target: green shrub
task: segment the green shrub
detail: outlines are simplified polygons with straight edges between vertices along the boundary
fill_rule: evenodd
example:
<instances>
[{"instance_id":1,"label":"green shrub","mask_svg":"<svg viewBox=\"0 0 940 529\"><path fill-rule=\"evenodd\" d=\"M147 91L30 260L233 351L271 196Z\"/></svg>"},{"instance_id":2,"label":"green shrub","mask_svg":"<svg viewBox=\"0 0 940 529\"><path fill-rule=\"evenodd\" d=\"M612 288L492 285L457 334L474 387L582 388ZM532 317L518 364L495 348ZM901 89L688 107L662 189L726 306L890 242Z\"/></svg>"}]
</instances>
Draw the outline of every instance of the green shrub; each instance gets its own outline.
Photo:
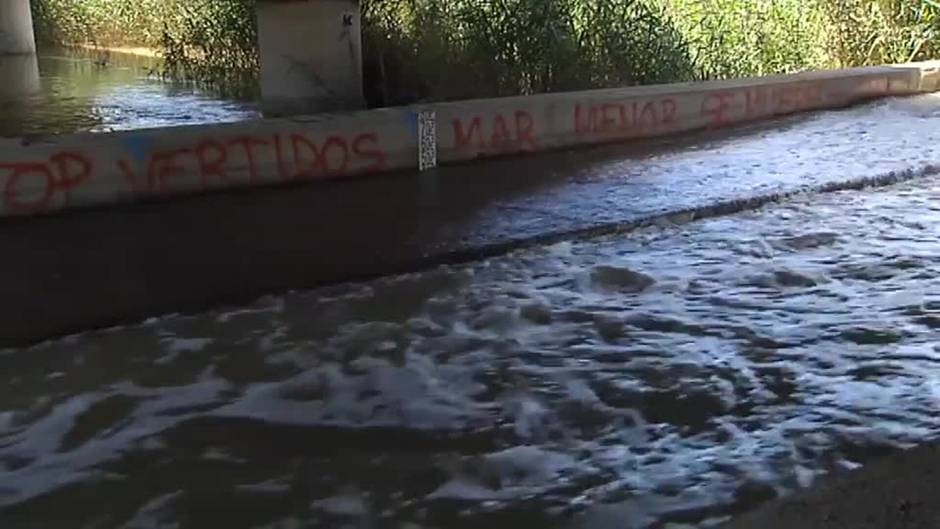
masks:
<instances>
[{"instance_id":1,"label":"green shrub","mask_svg":"<svg viewBox=\"0 0 940 529\"><path fill-rule=\"evenodd\" d=\"M167 13L177 4L182 4L182 0L33 0L32 5L38 39L43 42L57 44L87 44L115 46L134 45L150 46L158 43L163 31L163 22Z\"/></svg>"},{"instance_id":2,"label":"green shrub","mask_svg":"<svg viewBox=\"0 0 940 529\"><path fill-rule=\"evenodd\" d=\"M497 2L466 0L370 0L364 4L365 50L373 74L372 83L389 103L412 99L459 99L662 82L690 78L693 69L685 42L660 7L641 0L611 0L604 2L584 0L504 0Z\"/></svg>"},{"instance_id":3,"label":"green shrub","mask_svg":"<svg viewBox=\"0 0 940 529\"><path fill-rule=\"evenodd\" d=\"M163 72L168 77L206 83L224 93L242 96L255 95L257 91L257 78L259 66L256 20L253 0L163 0L167 8L164 17L164 27L159 42L165 62Z\"/></svg>"},{"instance_id":4,"label":"green shrub","mask_svg":"<svg viewBox=\"0 0 940 529\"><path fill-rule=\"evenodd\" d=\"M208 84L220 91L244 96L256 94L258 58L253 0L31 0L38 40L43 43L61 45L86 44L105 47L131 46L155 49L162 53L164 60L163 74L168 77Z\"/></svg>"}]
</instances>

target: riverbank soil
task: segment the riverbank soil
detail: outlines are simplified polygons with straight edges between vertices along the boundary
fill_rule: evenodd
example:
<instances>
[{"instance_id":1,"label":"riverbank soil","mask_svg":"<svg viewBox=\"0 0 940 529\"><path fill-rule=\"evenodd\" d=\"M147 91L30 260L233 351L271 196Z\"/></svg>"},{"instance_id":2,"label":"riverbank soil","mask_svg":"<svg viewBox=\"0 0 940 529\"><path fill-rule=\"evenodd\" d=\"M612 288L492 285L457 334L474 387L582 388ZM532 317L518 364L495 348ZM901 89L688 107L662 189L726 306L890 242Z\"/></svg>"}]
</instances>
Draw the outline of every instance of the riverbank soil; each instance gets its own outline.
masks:
<instances>
[{"instance_id":1,"label":"riverbank soil","mask_svg":"<svg viewBox=\"0 0 940 529\"><path fill-rule=\"evenodd\" d=\"M940 446L933 444L902 452L872 463L860 469L824 480L821 484L805 491L773 502L726 525L724 529L933 529L940 527Z\"/></svg>"}]
</instances>

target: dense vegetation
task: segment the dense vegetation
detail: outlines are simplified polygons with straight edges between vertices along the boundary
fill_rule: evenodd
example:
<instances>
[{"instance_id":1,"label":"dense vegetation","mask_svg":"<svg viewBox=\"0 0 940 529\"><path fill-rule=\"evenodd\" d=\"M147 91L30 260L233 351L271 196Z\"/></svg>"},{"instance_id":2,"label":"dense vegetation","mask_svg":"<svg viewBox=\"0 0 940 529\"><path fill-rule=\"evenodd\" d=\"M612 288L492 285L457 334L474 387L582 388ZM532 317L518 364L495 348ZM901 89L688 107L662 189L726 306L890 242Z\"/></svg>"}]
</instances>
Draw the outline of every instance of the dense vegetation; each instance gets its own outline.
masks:
<instances>
[{"instance_id":1,"label":"dense vegetation","mask_svg":"<svg viewBox=\"0 0 940 529\"><path fill-rule=\"evenodd\" d=\"M164 57L163 75L177 79L192 80L213 85L218 89L246 95L253 93L259 63L256 45L256 31L253 0L31 0L37 36L40 43L61 45L86 44L104 47L142 47L154 49Z\"/></svg>"},{"instance_id":2,"label":"dense vegetation","mask_svg":"<svg viewBox=\"0 0 940 529\"><path fill-rule=\"evenodd\" d=\"M366 83L369 100L376 105L423 100L440 100L788 72L812 68L898 62L938 56L940 44L940 5L934 0L363 0ZM150 47L163 53L165 75L251 92L255 83L258 62L255 40L254 0L32 0L40 40L49 43Z\"/></svg>"}]
</instances>

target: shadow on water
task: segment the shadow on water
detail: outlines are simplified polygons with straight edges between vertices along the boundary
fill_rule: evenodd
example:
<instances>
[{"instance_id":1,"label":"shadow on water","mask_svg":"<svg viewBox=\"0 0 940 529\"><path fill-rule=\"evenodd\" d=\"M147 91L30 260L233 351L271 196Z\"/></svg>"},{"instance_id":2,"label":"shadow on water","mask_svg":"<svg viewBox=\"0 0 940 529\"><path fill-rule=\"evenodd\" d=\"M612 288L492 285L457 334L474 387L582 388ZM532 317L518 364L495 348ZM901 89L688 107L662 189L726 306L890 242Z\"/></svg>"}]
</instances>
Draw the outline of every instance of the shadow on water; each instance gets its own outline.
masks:
<instances>
[{"instance_id":1,"label":"shadow on water","mask_svg":"<svg viewBox=\"0 0 940 529\"><path fill-rule=\"evenodd\" d=\"M165 126L234 121L256 118L260 115L253 102L221 98L210 92L185 85L165 82L154 74L160 64L155 58L97 51L69 50L46 50L38 56L0 57L0 137L12 137L69 133L87 131L96 132Z\"/></svg>"}]
</instances>

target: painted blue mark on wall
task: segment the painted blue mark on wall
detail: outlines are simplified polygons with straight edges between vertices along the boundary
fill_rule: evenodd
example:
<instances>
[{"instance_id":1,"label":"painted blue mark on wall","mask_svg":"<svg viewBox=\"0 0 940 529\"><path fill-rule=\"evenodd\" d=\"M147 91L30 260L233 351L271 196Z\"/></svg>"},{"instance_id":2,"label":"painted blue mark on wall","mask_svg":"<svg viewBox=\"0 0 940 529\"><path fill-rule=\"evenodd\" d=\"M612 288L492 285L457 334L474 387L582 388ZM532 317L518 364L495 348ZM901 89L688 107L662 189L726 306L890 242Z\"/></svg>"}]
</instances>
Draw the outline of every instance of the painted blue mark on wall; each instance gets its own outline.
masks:
<instances>
[{"instance_id":1,"label":"painted blue mark on wall","mask_svg":"<svg viewBox=\"0 0 940 529\"><path fill-rule=\"evenodd\" d=\"M142 163L146 161L150 153L153 152L153 147L155 143L154 139L150 135L137 134L129 135L121 139L122 146L130 153L132 158L136 161Z\"/></svg>"}]
</instances>

